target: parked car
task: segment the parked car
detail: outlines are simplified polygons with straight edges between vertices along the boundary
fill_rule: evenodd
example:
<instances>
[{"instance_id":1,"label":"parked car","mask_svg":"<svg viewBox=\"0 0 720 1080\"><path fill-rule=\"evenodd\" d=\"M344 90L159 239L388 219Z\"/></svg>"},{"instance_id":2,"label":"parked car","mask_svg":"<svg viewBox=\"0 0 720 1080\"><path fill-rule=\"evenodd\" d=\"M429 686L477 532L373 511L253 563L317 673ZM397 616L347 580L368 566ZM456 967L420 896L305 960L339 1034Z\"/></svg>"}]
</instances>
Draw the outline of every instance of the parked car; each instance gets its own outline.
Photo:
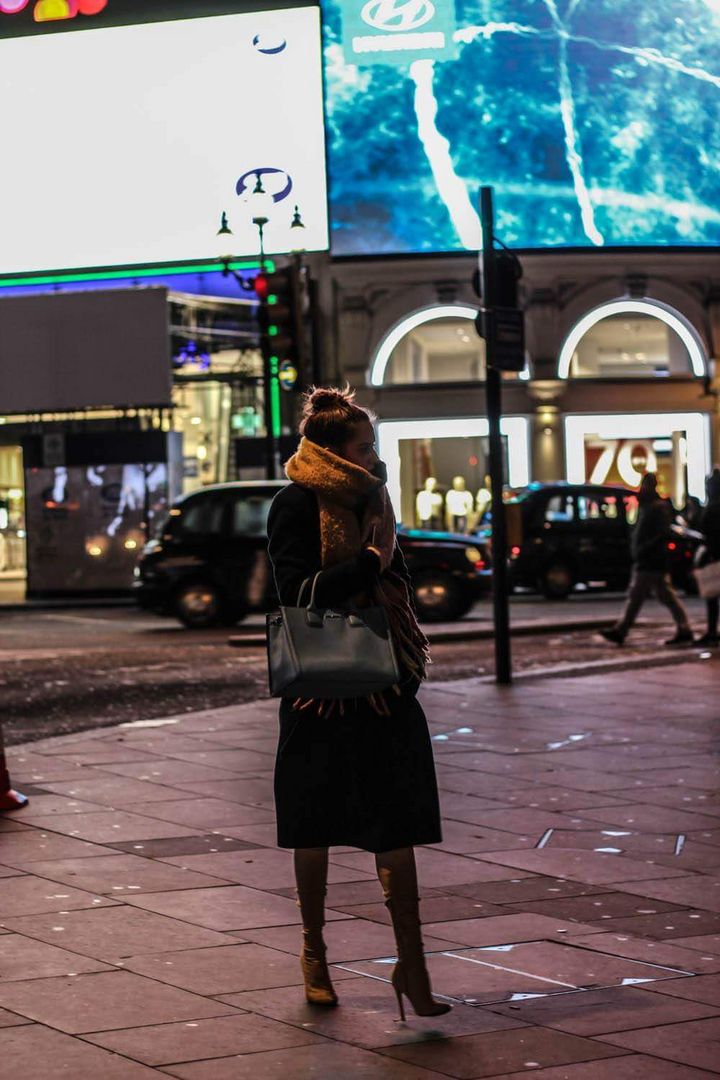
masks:
<instances>
[{"instance_id":1,"label":"parked car","mask_svg":"<svg viewBox=\"0 0 720 1080\"><path fill-rule=\"evenodd\" d=\"M146 544L135 571L134 594L141 607L159 614L174 614L184 625L195 628L238 623L248 612L269 610L277 604L271 567L266 552L266 523L272 499L287 481L259 481L221 484L194 491L175 503L154 538ZM426 621L452 620L463 616L488 586L487 568L482 546L464 535L399 528L398 537L412 579L419 617Z\"/></svg>"},{"instance_id":2,"label":"parked car","mask_svg":"<svg viewBox=\"0 0 720 1080\"><path fill-rule=\"evenodd\" d=\"M637 494L630 489L613 485L553 483L549 484L533 483L508 501L510 547L509 554L510 580L513 588L522 587L536 589L550 599L564 599L578 585L623 589L627 588L631 567L630 539L638 508ZM671 575L676 585L689 590L692 586L692 564L695 542L680 528L674 531L668 542ZM480 532L487 543L491 538L491 528Z\"/></svg>"}]
</instances>

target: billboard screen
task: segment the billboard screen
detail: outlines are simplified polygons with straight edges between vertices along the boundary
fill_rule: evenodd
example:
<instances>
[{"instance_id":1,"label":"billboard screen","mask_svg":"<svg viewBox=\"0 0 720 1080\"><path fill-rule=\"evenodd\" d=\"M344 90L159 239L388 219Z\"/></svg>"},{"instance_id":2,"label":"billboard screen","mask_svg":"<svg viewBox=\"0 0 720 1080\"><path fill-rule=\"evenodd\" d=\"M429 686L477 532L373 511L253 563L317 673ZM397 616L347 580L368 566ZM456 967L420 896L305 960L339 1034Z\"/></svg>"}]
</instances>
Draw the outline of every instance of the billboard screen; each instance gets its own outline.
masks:
<instances>
[{"instance_id":1,"label":"billboard screen","mask_svg":"<svg viewBox=\"0 0 720 1080\"><path fill-rule=\"evenodd\" d=\"M213 258L221 211L227 211L235 238L233 255L256 255L259 239L243 200L252 189L258 169L274 203L266 233L267 251L288 251L293 207L299 203L309 251L327 247L327 225L319 9L306 7L114 25L99 22L114 10L112 0L96 21L80 13L66 22L30 23L29 7L15 16L0 13L0 30L17 25L17 35L0 34L0 145L4 162L0 175L0 275L58 269L160 264Z\"/></svg>"},{"instance_id":2,"label":"billboard screen","mask_svg":"<svg viewBox=\"0 0 720 1080\"><path fill-rule=\"evenodd\" d=\"M475 197L481 184L495 187L497 233L505 243L524 248L720 244L720 123L720 0L504 0L323 0L332 250L337 255L474 250L481 240Z\"/></svg>"},{"instance_id":3,"label":"billboard screen","mask_svg":"<svg viewBox=\"0 0 720 1080\"><path fill-rule=\"evenodd\" d=\"M0 401L5 414L50 413L86 408L168 407L171 403L171 369L168 328L169 310L166 288L132 288L5 296L0 298Z\"/></svg>"},{"instance_id":4,"label":"billboard screen","mask_svg":"<svg viewBox=\"0 0 720 1080\"><path fill-rule=\"evenodd\" d=\"M168 466L164 463L32 468L26 471L26 500L28 587L32 593L83 592L132 588L134 567L148 535L152 535L156 524L168 510Z\"/></svg>"}]
</instances>

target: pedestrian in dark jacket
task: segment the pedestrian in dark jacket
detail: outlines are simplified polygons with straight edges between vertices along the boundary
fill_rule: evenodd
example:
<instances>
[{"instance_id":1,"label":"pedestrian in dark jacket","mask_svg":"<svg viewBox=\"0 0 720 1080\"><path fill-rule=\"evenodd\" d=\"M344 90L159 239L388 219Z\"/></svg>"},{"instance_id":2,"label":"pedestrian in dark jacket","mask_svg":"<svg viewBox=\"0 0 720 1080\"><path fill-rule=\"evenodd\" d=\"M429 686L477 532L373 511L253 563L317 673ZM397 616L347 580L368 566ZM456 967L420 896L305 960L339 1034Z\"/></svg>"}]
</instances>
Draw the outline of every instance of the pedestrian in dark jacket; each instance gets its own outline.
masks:
<instances>
[{"instance_id":1,"label":"pedestrian in dark jacket","mask_svg":"<svg viewBox=\"0 0 720 1080\"><path fill-rule=\"evenodd\" d=\"M643 477L638 496L640 508L631 543L633 570L625 609L621 618L612 628L600 632L607 641L622 645L645 601L653 595L670 610L677 627L676 634L664 644L671 645L691 643L693 638L686 611L675 593L668 570L668 543L671 537L672 512L667 502L658 495L656 474L648 473Z\"/></svg>"},{"instance_id":2,"label":"pedestrian in dark jacket","mask_svg":"<svg viewBox=\"0 0 720 1080\"><path fill-rule=\"evenodd\" d=\"M708 501L700 520L700 530L704 535L706 551L701 566L720 561L720 469L716 468L708 479L707 484ZM698 644L715 647L719 645L718 624L720 612L720 597L707 598L707 632L698 640Z\"/></svg>"},{"instance_id":3,"label":"pedestrian in dark jacket","mask_svg":"<svg viewBox=\"0 0 720 1080\"><path fill-rule=\"evenodd\" d=\"M407 570L396 539L396 528L381 463L377 458L370 414L354 403L351 390L315 389L306 396L299 449L285 467L291 483L274 498L268 521L269 552L281 605L297 606L304 584L318 575L315 599L319 607L342 607L354 603L381 604L386 610L402 674L400 683L384 694L348 701L283 699L280 708L280 732L275 771L275 794L279 847L293 848L298 898L303 924L302 970L307 1001L319 1005L337 1005L337 998L329 976L323 933L329 846L345 845L372 851L396 936L398 960L391 978L403 1018L403 993L419 1015L440 1015L450 1007L433 999L422 948L414 847L441 841L438 796L431 744L425 717L416 695L427 661L427 642L415 619Z\"/></svg>"}]
</instances>

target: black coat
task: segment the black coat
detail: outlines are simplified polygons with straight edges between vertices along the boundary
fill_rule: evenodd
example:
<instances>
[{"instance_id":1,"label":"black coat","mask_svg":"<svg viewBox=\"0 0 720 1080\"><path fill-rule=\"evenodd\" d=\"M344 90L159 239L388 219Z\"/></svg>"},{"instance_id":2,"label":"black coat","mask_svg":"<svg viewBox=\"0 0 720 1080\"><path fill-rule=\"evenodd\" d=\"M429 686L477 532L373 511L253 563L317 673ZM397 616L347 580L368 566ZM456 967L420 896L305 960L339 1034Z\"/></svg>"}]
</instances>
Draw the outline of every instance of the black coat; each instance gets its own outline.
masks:
<instances>
[{"instance_id":1,"label":"black coat","mask_svg":"<svg viewBox=\"0 0 720 1080\"><path fill-rule=\"evenodd\" d=\"M441 842L440 819L432 749L424 713L415 696L417 682L405 680L401 695L387 694L391 717L379 716L364 699L341 716L319 717L313 708L300 712L292 708L292 700L283 699L280 708L280 731L275 770L275 793L279 847L351 846L377 852L407 846ZM269 552L281 605L296 606L302 583L321 571L319 509L314 493L292 483L275 496L268 519ZM338 606L371 587L379 571L378 558L366 551L322 571L315 597L320 607ZM400 548L396 546L392 567L407 578L407 572Z\"/></svg>"},{"instance_id":2,"label":"black coat","mask_svg":"<svg viewBox=\"0 0 720 1080\"><path fill-rule=\"evenodd\" d=\"M669 566L668 543L671 538L672 513L669 504L659 497L649 502L641 502L637 521L632 537L632 556L636 567L640 572L666 573Z\"/></svg>"},{"instance_id":3,"label":"black coat","mask_svg":"<svg viewBox=\"0 0 720 1080\"><path fill-rule=\"evenodd\" d=\"M720 500L712 500L706 507L703 512L700 523L700 528L704 536L707 550L708 561L720 561Z\"/></svg>"}]
</instances>

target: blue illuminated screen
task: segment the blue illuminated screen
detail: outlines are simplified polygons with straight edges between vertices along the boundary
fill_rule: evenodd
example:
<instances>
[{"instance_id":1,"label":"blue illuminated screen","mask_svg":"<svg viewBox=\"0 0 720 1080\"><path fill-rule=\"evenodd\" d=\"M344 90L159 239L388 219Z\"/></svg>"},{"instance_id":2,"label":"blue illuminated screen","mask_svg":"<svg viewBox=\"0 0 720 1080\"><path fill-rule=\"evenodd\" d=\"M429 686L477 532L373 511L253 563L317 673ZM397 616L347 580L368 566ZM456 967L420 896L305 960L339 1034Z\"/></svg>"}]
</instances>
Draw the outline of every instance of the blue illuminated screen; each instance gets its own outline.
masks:
<instances>
[{"instance_id":1,"label":"blue illuminated screen","mask_svg":"<svg viewBox=\"0 0 720 1080\"><path fill-rule=\"evenodd\" d=\"M337 255L473 250L481 243L476 191L484 183L494 187L497 233L506 244L522 248L720 244L720 0L400 0L323 0L325 74L332 250Z\"/></svg>"}]
</instances>

